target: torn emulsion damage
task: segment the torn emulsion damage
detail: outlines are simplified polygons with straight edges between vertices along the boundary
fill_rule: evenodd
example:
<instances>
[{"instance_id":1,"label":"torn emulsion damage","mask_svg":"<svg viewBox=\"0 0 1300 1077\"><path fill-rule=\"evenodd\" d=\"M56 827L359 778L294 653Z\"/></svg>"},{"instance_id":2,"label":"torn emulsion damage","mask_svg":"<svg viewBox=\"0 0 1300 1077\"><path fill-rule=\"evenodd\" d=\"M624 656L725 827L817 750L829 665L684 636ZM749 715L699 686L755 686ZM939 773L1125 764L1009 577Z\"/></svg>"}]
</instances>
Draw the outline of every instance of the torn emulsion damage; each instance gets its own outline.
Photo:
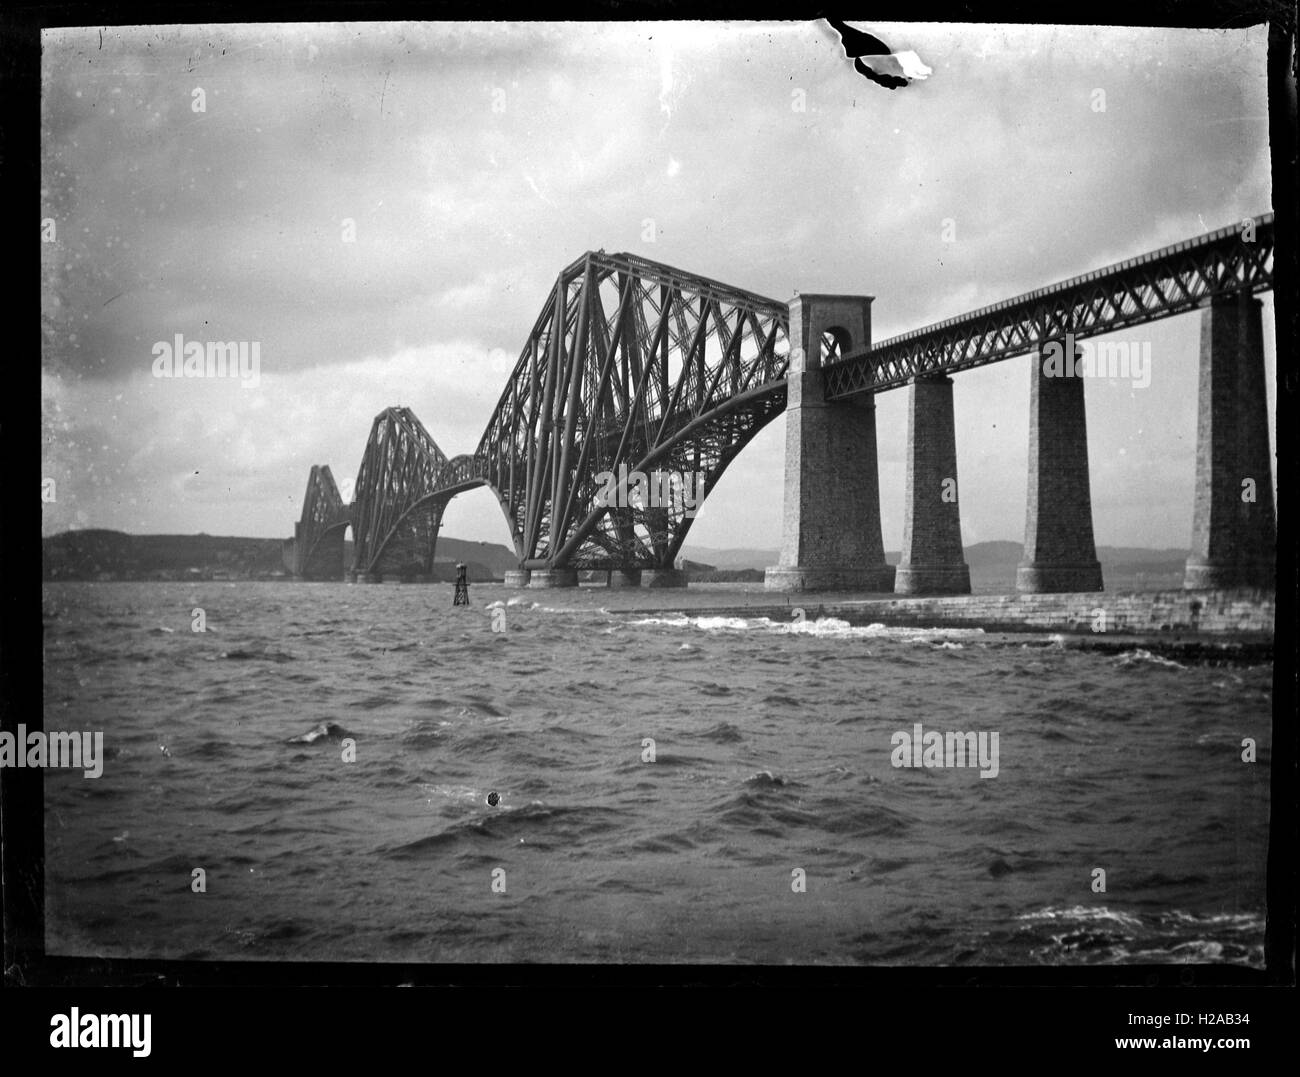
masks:
<instances>
[{"instance_id":1,"label":"torn emulsion damage","mask_svg":"<svg viewBox=\"0 0 1300 1077\"><path fill-rule=\"evenodd\" d=\"M827 23L838 33L846 56L853 59L855 69L865 77L891 90L909 85L913 79L923 80L933 72L914 51L908 50L895 53L884 42L870 34L852 27L840 20L826 19Z\"/></svg>"}]
</instances>

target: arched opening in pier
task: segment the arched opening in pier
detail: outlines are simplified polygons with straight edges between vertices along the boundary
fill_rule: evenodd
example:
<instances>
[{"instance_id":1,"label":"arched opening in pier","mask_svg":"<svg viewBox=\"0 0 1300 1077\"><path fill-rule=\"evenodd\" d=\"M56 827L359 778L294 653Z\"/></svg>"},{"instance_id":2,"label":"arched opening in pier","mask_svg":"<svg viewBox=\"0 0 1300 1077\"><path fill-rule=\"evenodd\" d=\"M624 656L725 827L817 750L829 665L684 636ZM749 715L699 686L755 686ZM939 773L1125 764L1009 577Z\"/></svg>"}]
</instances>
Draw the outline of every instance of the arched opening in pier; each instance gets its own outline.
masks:
<instances>
[{"instance_id":1,"label":"arched opening in pier","mask_svg":"<svg viewBox=\"0 0 1300 1077\"><path fill-rule=\"evenodd\" d=\"M841 326L830 326L823 331L820 344L820 365L835 361L847 354L855 347L850 333Z\"/></svg>"}]
</instances>

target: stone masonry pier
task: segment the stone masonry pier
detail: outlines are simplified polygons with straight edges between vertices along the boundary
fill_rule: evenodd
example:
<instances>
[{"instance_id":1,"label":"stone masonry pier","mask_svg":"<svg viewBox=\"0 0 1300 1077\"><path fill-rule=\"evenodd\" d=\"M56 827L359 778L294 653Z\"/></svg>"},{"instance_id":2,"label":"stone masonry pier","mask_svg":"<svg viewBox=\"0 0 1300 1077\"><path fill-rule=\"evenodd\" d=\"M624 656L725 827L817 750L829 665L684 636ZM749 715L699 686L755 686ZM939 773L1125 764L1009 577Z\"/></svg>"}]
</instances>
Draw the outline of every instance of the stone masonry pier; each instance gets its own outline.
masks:
<instances>
[{"instance_id":1,"label":"stone masonry pier","mask_svg":"<svg viewBox=\"0 0 1300 1077\"><path fill-rule=\"evenodd\" d=\"M833 337L842 350L870 347L872 297L816 294L796 296L791 305L782 552L778 564L766 570L767 592L893 591L908 596L969 594L972 586L962 547L953 379L939 371L909 377L905 520L901 560L896 569L884 564L879 503L874 392L828 398L824 343ZM1210 592L1274 587L1276 520L1269 441L1261 305L1245 288L1202 305L1192 552L1186 563L1184 589L1204 593L1176 605L1188 618L1211 607ZM1051 336L1045 333L1032 347L1029 456L1024 552L1016 580L1024 601L988 608L986 598L952 608L979 618L989 611L1019 617L1050 616L1054 627L1062 624L1061 604L1034 605L1032 595L1103 594L1104 585L1095 547L1088 456L1084 377L1077 370L1048 372L1037 349Z\"/></svg>"}]
</instances>

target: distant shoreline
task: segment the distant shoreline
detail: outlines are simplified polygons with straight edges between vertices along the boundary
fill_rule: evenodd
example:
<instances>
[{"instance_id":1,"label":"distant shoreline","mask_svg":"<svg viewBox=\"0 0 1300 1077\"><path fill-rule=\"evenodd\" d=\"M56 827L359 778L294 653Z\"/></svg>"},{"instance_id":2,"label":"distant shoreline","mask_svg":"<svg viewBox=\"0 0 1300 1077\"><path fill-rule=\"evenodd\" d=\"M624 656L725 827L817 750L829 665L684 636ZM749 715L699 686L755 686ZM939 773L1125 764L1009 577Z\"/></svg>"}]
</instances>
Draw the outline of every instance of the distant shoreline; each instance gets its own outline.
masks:
<instances>
[{"instance_id":1,"label":"distant shoreline","mask_svg":"<svg viewBox=\"0 0 1300 1077\"><path fill-rule=\"evenodd\" d=\"M208 535L138 535L92 527L43 537L42 575L45 580L109 582L122 581L290 581L295 579L285 558L285 539ZM1181 586L1187 550L1098 546L1098 555L1108 589L1115 593L1173 590ZM690 584L762 586L766 566L778 564L779 553L776 549L694 547L687 544L680 554ZM435 549L434 574L444 582L454 577L456 562L467 564L470 583L501 583L505 573L518 567L518 554L507 545L458 539L440 534ZM1023 545L1009 540L990 540L964 547L975 593L1014 592L1018 565L1023 555ZM351 564L351 542L344 541L344 564ZM896 564L900 553L886 551L886 562Z\"/></svg>"}]
</instances>

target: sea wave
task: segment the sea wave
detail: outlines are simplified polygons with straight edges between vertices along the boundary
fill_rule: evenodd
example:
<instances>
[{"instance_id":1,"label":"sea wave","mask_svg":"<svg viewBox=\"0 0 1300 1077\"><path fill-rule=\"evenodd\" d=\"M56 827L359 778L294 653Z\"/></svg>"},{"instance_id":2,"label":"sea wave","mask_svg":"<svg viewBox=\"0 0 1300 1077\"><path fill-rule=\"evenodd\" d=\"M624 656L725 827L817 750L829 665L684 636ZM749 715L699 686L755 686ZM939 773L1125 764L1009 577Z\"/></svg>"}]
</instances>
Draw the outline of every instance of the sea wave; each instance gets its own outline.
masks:
<instances>
[{"instance_id":1,"label":"sea wave","mask_svg":"<svg viewBox=\"0 0 1300 1077\"><path fill-rule=\"evenodd\" d=\"M712 615L690 616L681 613L646 617L630 621L630 625L640 627L690 628L710 633L757 633L812 636L817 638L876 639L916 642L948 641L962 639L976 639L985 635L984 628L941 627L929 628L885 625L880 623L856 626L843 619L831 617L783 622L764 617L747 617Z\"/></svg>"}]
</instances>

